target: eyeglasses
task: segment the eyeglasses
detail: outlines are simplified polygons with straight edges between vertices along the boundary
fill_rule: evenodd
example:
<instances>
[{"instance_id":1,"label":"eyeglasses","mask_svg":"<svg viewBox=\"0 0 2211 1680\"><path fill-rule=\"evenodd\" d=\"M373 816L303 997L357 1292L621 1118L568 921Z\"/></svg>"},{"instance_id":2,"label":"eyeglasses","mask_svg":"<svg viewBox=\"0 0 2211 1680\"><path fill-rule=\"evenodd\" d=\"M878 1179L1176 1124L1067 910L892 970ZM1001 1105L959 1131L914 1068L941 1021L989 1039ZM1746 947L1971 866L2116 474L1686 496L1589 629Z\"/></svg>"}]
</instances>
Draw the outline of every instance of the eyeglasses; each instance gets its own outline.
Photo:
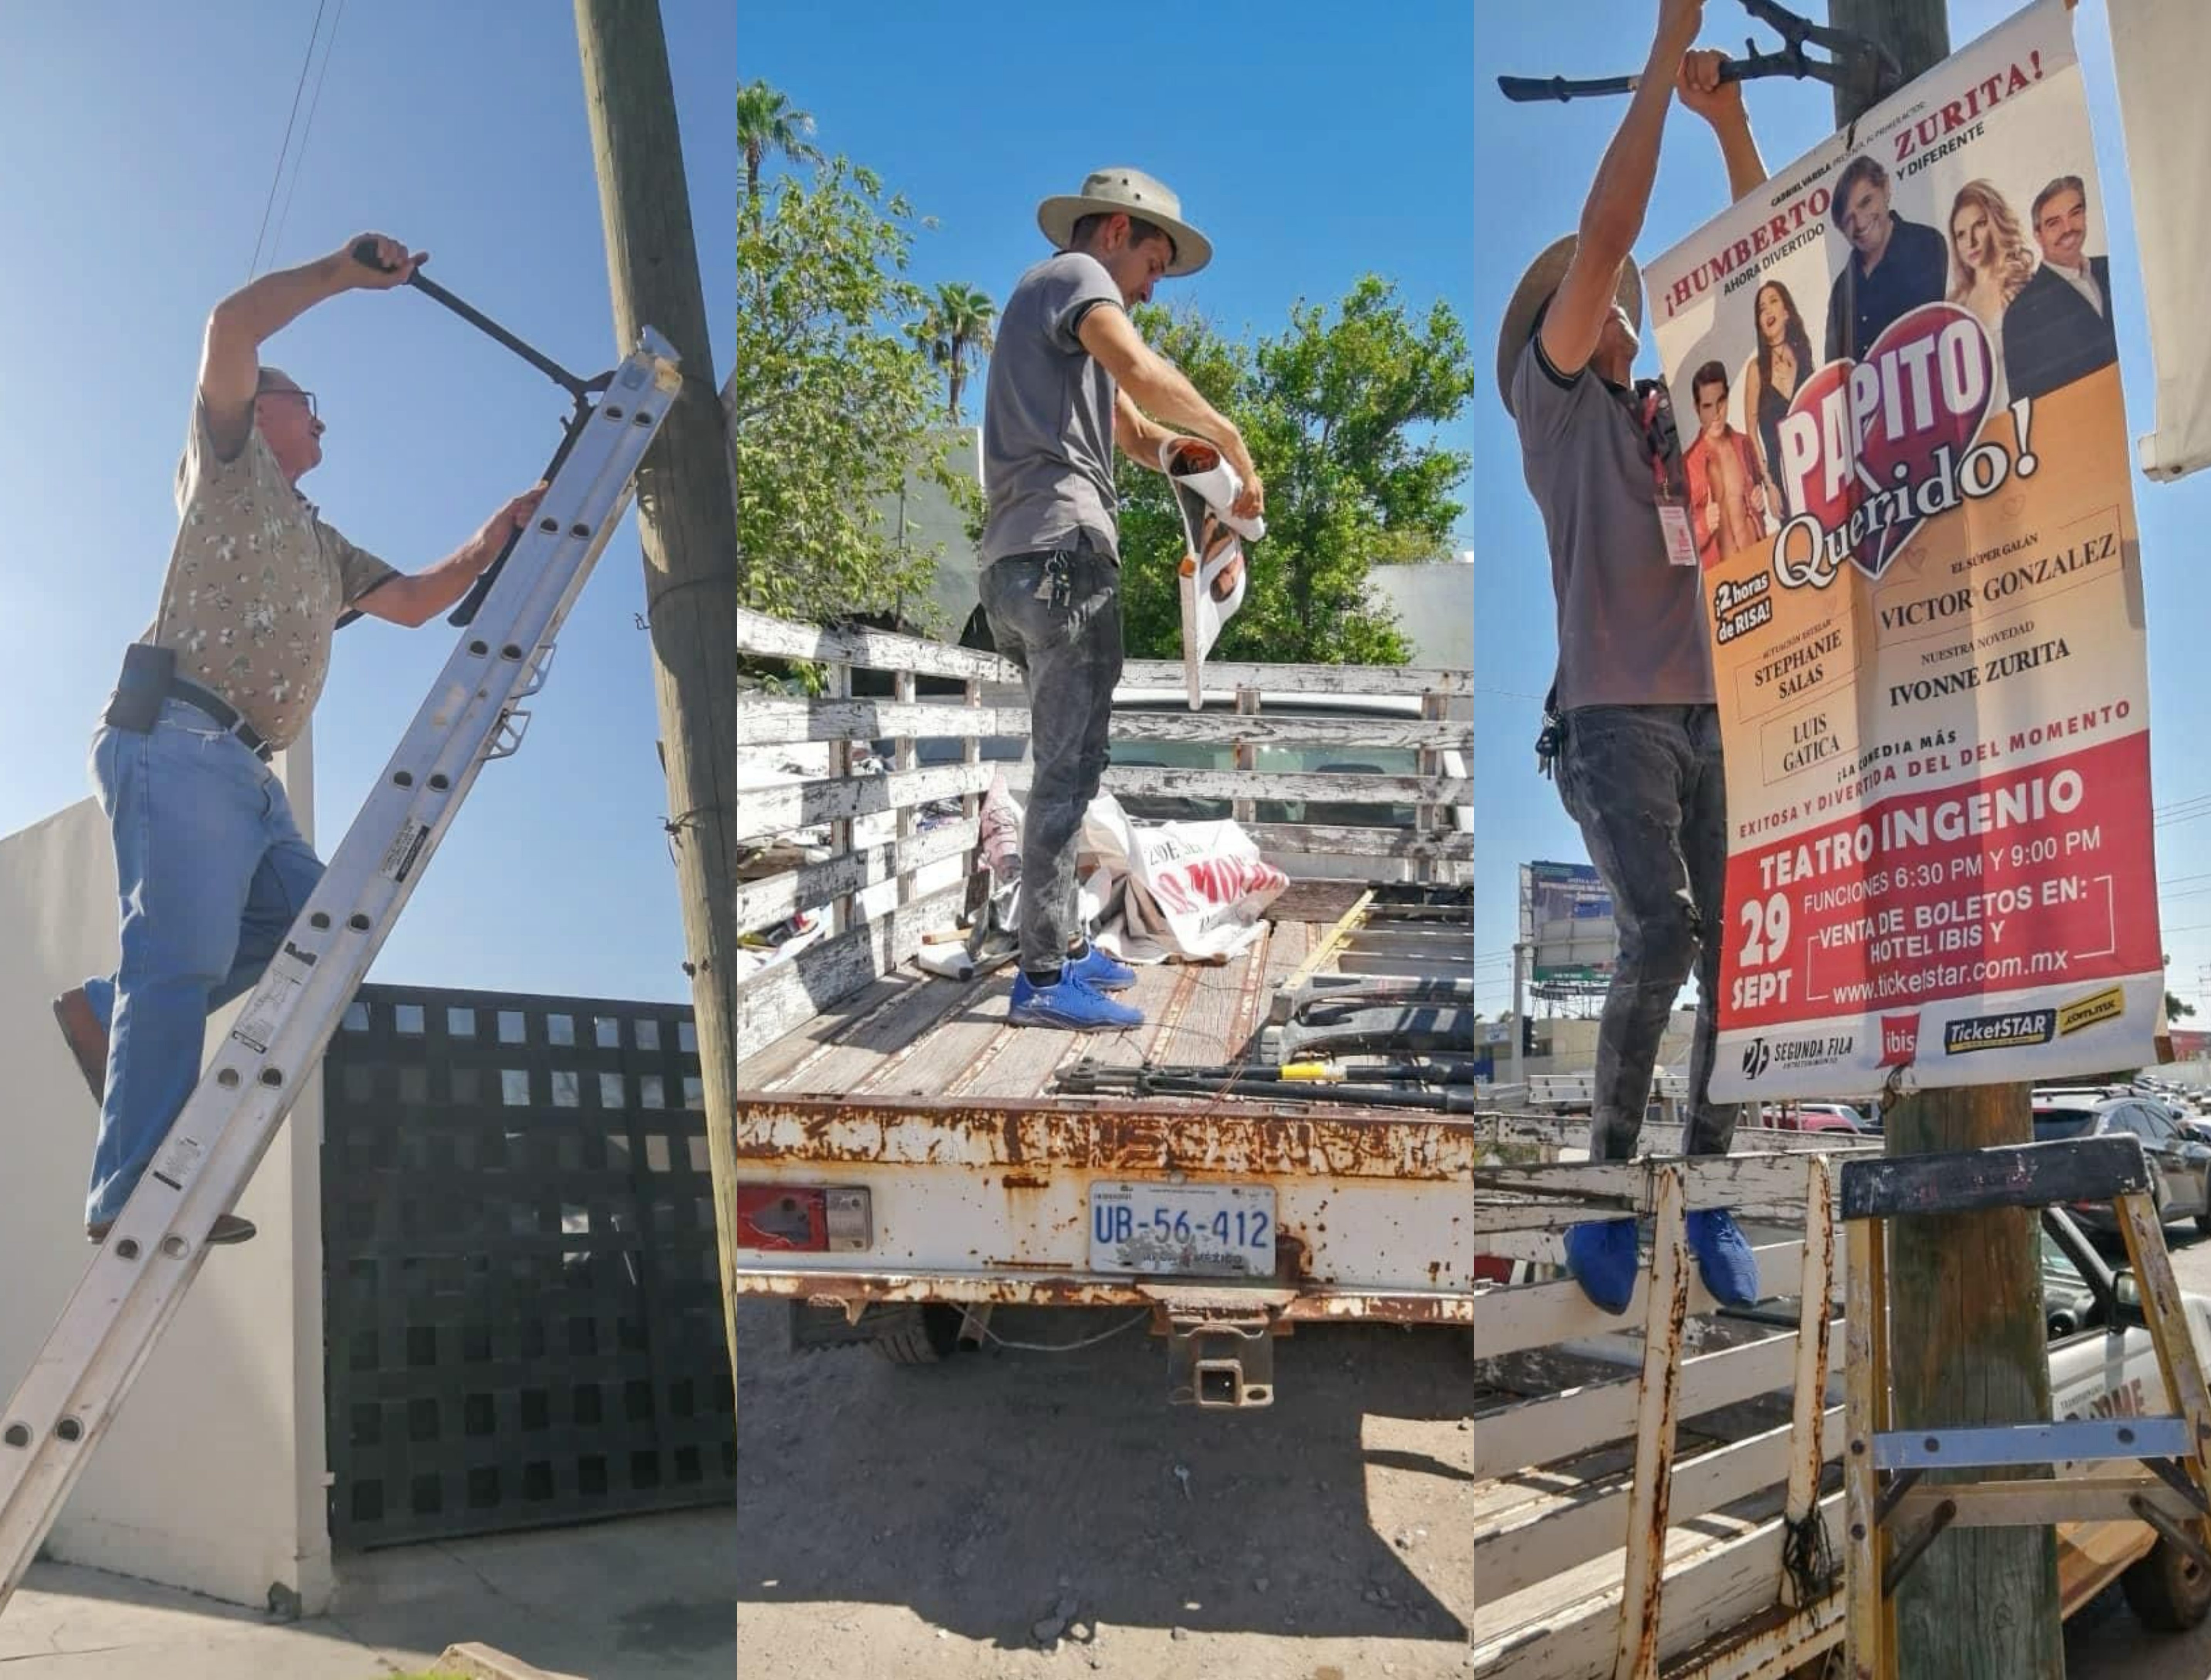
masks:
<instances>
[{"instance_id":1,"label":"eyeglasses","mask_svg":"<svg viewBox=\"0 0 2211 1680\"><path fill-rule=\"evenodd\" d=\"M256 392L257 399L264 397L295 397L304 402L312 418L319 419L315 393L308 390L284 388L270 388Z\"/></svg>"}]
</instances>

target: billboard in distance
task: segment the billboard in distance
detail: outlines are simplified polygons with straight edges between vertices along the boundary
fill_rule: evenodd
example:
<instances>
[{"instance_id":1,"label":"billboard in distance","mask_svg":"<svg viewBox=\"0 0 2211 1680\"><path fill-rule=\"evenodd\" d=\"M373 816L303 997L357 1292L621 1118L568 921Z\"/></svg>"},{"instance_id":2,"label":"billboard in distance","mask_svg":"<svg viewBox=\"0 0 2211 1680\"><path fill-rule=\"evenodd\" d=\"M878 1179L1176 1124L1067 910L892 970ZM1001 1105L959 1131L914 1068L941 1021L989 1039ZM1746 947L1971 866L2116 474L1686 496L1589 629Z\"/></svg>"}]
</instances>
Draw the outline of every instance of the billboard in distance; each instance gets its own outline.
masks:
<instances>
[{"instance_id":1,"label":"billboard in distance","mask_svg":"<svg viewBox=\"0 0 2211 1680\"><path fill-rule=\"evenodd\" d=\"M1600 989L1608 984L1616 964L1617 940L1612 898L1596 870L1590 865L1536 861L1521 867L1521 940L1532 952L1531 981L1539 990Z\"/></svg>"}]
</instances>

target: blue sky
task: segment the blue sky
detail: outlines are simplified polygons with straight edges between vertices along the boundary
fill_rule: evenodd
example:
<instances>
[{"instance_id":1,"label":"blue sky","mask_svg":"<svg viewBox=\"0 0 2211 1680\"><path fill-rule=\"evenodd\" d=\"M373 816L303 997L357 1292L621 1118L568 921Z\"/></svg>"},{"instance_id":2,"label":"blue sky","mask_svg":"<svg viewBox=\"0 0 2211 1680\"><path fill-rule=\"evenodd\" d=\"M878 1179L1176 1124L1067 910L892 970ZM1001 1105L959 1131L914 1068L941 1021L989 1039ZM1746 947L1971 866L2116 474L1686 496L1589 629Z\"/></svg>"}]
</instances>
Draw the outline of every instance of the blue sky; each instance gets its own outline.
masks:
<instances>
[{"instance_id":1,"label":"blue sky","mask_svg":"<svg viewBox=\"0 0 2211 1680\"><path fill-rule=\"evenodd\" d=\"M0 329L19 391L1 424L0 709L12 722L0 769L0 833L12 832L87 795L86 746L124 646L149 619L176 525L171 492L208 309L245 279L318 8L312 0L231 0L213 8L139 4L11 9L0 33L0 155L8 158L11 258L0 267ZM429 275L580 373L618 359L572 10L565 3L459 8L424 0L332 3L322 20L330 57L275 258L289 266L373 227L430 251ZM687 1001L677 890L659 822L666 808L648 644L633 622L644 601L634 519L615 537L572 618L522 755L488 769L376 968L382 980ZM322 402L326 460L302 486L352 538L409 571L441 559L538 474L556 442L567 399L549 382L413 291L343 297L303 317L268 347ZM328 856L450 650L455 632L439 624L415 632L365 621L342 633L316 723L318 842ZM663 0L719 380L727 372L735 167L730 123L736 27L729 0Z\"/></svg>"},{"instance_id":2,"label":"blue sky","mask_svg":"<svg viewBox=\"0 0 2211 1680\"><path fill-rule=\"evenodd\" d=\"M1124 163L1156 174L1180 196L1186 218L1214 242L1215 261L1198 276L1162 283L1156 301L1192 301L1227 333L1279 333L1294 301L1334 302L1369 271L1396 280L1416 316L1443 297L1463 315L1475 229L1468 213L1475 184L1467 106L1475 9L1443 0L1366 9L1229 0L1204 8L1195 43L1185 16L1167 9L1027 9L1016 26L940 6L869 8L865 29L827 29L815 0L741 0L740 79L768 81L817 121L816 143L874 168L939 226L918 239L912 274L925 286L961 281L1003 301L1021 271L1050 251L1033 219L1039 199L1076 190L1090 170ZM1444 435L1449 447L1472 446L1466 418ZM980 384L969 386L968 416L979 416Z\"/></svg>"},{"instance_id":3,"label":"blue sky","mask_svg":"<svg viewBox=\"0 0 2211 1680\"><path fill-rule=\"evenodd\" d=\"M1476 946L1482 1006L1491 1012L1508 1005L1518 863L1536 857L1580 862L1586 855L1550 784L1535 774L1532 745L1555 650L1553 611L1541 520L1525 493L1509 417L1487 388L1475 424L1475 480L1489 487L1476 541L1479 788ZM1553 0L1541 7L1484 7L1475 46L1474 142L1478 154L1511 160L1475 204L1482 234L1467 307L1487 344L1526 259L1574 223L1596 164L1625 106L1620 100L1514 106L1496 92L1497 74L1617 75L1641 68L1656 9L1645 0ZM2197 560L2211 517L2211 472L2168 485L2134 477L2148 606L2153 790L2160 808L2211 793L2211 770L2199 744L2206 717L2198 650L2211 589ZM2074 24L2088 94L2108 234L2130 437L2149 429L2152 382L2123 148L2103 0L2084 0ZM2171 984L2185 1000L2200 1002L2198 974L2211 955L2211 801L2202 818L2166 823L2156 831ZM1725 174L1708 125L1678 106L1672 113L1639 256L1655 256L1724 208ZM1830 93L1816 84L1780 81L1751 84L1748 100L1766 164L1778 171L1833 130ZM1951 45L1960 48L2019 9L2014 0L1949 0ZM1710 0L1702 45L1740 51L1748 20L1731 0ZM1643 372L1657 372L1656 355L1646 347Z\"/></svg>"}]
</instances>

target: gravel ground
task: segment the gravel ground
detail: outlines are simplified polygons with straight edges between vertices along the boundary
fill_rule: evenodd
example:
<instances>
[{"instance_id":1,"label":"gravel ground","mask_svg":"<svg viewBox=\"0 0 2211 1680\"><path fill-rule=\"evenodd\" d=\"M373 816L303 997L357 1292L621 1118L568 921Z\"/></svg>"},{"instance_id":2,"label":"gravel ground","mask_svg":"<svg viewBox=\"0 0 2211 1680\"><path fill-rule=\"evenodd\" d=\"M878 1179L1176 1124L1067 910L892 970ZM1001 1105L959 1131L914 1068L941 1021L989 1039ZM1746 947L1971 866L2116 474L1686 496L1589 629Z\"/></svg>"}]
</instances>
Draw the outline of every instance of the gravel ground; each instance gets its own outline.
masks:
<instances>
[{"instance_id":1,"label":"gravel ground","mask_svg":"<svg viewBox=\"0 0 2211 1680\"><path fill-rule=\"evenodd\" d=\"M797 1356L786 1351L782 1306L753 1300L739 1304L739 1671L744 1680L825 1680L907 1674L950 1680L1098 1673L1120 1680L1321 1680L1461 1676L1472 1601L1470 1363L1464 1332L1331 1325L1276 1342L1277 1402L1269 1409L1222 1414L1166 1405L1164 1345L1140 1327L1071 1354L988 1350L934 1368L895 1369L865 1348ZM1113 1315L1075 1310L1001 1309L991 1328L1012 1340L1066 1344L1112 1327Z\"/></svg>"}]
</instances>

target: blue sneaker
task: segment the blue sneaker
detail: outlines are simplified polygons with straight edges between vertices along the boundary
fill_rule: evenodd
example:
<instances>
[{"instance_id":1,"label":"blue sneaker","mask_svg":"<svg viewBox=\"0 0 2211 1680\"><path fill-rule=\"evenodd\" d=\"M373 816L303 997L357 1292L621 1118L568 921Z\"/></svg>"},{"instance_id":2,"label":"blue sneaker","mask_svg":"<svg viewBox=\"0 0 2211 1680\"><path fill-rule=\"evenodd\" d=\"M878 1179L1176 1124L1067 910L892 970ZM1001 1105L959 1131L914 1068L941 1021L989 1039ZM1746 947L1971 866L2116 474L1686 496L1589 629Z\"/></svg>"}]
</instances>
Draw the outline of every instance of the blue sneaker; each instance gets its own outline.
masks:
<instances>
[{"instance_id":1,"label":"blue sneaker","mask_svg":"<svg viewBox=\"0 0 2211 1680\"><path fill-rule=\"evenodd\" d=\"M1726 1306L1748 1307L1760 1299L1757 1264L1752 1248L1730 1213L1723 1210L1696 1210L1687 1214L1687 1237L1707 1289L1718 1302Z\"/></svg>"},{"instance_id":2,"label":"blue sneaker","mask_svg":"<svg viewBox=\"0 0 2211 1680\"><path fill-rule=\"evenodd\" d=\"M1011 997L1008 1019L1013 1025L1041 1026L1073 1030L1120 1030L1142 1025L1144 1018L1138 1009L1111 1000L1068 967L1056 984L1041 988L1033 984L1025 972L1017 974Z\"/></svg>"},{"instance_id":3,"label":"blue sneaker","mask_svg":"<svg viewBox=\"0 0 2211 1680\"><path fill-rule=\"evenodd\" d=\"M1631 1302L1639 1265L1637 1222L1632 1218L1580 1223L1567 1231L1566 1244L1568 1267L1590 1302L1603 1311L1616 1315L1625 1313Z\"/></svg>"},{"instance_id":4,"label":"blue sneaker","mask_svg":"<svg viewBox=\"0 0 2211 1680\"><path fill-rule=\"evenodd\" d=\"M1087 943L1083 955L1067 963L1064 972L1098 991L1109 992L1126 989L1135 984L1136 974L1132 968L1121 963L1093 945Z\"/></svg>"}]
</instances>

